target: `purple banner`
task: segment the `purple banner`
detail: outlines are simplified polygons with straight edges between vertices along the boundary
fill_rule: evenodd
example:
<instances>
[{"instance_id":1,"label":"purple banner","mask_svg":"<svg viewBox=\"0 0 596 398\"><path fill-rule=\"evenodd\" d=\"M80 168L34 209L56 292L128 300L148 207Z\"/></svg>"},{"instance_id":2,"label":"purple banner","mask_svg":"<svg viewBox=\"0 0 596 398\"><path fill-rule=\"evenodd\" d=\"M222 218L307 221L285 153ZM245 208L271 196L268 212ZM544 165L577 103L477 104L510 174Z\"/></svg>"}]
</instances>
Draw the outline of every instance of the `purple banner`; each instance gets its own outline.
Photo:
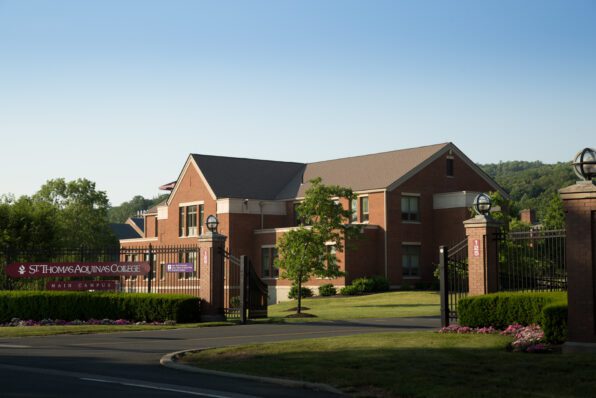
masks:
<instances>
[{"instance_id":1,"label":"purple banner","mask_svg":"<svg viewBox=\"0 0 596 398\"><path fill-rule=\"evenodd\" d=\"M38 263L17 263L9 264L6 268L6 273L10 276L16 278L64 277L83 277L106 276L124 276L145 275L149 272L150 266L149 262L126 262L122 263L118 262L83 262L79 263L73 262L49 263L40 262Z\"/></svg>"},{"instance_id":2,"label":"purple banner","mask_svg":"<svg viewBox=\"0 0 596 398\"><path fill-rule=\"evenodd\" d=\"M166 263L166 272L180 273L181 272L194 272L194 264L192 263Z\"/></svg>"}]
</instances>

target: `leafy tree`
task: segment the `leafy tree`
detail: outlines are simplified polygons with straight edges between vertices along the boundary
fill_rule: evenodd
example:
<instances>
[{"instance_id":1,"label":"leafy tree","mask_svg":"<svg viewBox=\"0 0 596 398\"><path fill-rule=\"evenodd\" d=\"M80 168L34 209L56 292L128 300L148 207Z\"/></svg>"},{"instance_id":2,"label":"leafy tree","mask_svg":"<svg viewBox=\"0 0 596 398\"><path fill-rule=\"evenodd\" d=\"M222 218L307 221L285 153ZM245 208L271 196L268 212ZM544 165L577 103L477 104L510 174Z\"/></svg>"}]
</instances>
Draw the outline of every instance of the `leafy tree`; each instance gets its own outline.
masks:
<instances>
[{"instance_id":1,"label":"leafy tree","mask_svg":"<svg viewBox=\"0 0 596 398\"><path fill-rule=\"evenodd\" d=\"M59 233L59 246L66 247L73 247L84 246L90 248L101 248L118 244L117 240L110 230L107 215L109 203L106 193L96 189L95 183L86 179L79 179L67 182L62 178L47 181L32 198L35 205L53 205L57 210L57 218L56 222Z\"/></svg>"},{"instance_id":2,"label":"leafy tree","mask_svg":"<svg viewBox=\"0 0 596 398\"><path fill-rule=\"evenodd\" d=\"M111 207L108 211L108 216L109 222L116 223L123 223L130 217L134 217L138 211L146 210L161 202L167 198L168 194L163 194L151 199L144 198L143 196L139 195L134 196L130 201L124 202L118 206Z\"/></svg>"},{"instance_id":3,"label":"leafy tree","mask_svg":"<svg viewBox=\"0 0 596 398\"><path fill-rule=\"evenodd\" d=\"M560 229L565 228L565 218L563 206L563 203L559 195L555 193L552 195L550 200L544 210L542 221L545 229Z\"/></svg>"},{"instance_id":4,"label":"leafy tree","mask_svg":"<svg viewBox=\"0 0 596 398\"><path fill-rule=\"evenodd\" d=\"M339 268L338 262L334 252L328 248L327 243L332 242L337 253L343 251L345 241L360 236L360 226L348 223L352 212L341 205L340 200L346 198L349 204L354 196L351 189L333 185L323 185L320 177L310 181L311 185L305 194L305 198L297 208L298 216L307 226L302 225L295 229L289 231L280 238L278 245L278 256L274 264L282 270L281 277L292 281L297 288L298 294L297 314L301 314L301 298L302 284L308 281L312 276L325 277L337 277L343 275Z\"/></svg>"}]
</instances>

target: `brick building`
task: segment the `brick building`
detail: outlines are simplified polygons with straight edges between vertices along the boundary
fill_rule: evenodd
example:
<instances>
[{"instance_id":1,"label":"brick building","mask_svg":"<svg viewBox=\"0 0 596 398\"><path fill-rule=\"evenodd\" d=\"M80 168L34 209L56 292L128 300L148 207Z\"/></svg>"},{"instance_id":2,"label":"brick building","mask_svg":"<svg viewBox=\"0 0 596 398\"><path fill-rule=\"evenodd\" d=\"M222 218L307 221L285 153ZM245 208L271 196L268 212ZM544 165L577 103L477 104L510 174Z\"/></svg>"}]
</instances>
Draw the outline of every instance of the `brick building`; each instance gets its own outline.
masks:
<instances>
[{"instance_id":1,"label":"brick building","mask_svg":"<svg viewBox=\"0 0 596 398\"><path fill-rule=\"evenodd\" d=\"M337 254L340 265L346 276L331 280L314 279L305 285L315 287L326 282L341 287L360 276L385 275L394 287L432 282L440 244L452 244L464 238L463 220L470 218L469 207L477 192L499 191L505 194L499 186L452 143L435 145L305 164L298 163L191 154L187 159L177 180L162 187L172 190L167 200L147 211L142 222L129 222L127 239L120 239L122 247L192 244L202 232L207 215L216 214L220 222L218 231L227 236L226 249L233 255L248 255L268 285L270 303L286 299L290 281L279 279L273 264L276 240L287 231L297 225L294 209L304 195L309 180L320 176L324 184L335 184L352 188L358 198L351 203L342 203L355 211L351 222L362 224L365 238L354 244L347 242L345 251Z\"/></svg>"}]
</instances>

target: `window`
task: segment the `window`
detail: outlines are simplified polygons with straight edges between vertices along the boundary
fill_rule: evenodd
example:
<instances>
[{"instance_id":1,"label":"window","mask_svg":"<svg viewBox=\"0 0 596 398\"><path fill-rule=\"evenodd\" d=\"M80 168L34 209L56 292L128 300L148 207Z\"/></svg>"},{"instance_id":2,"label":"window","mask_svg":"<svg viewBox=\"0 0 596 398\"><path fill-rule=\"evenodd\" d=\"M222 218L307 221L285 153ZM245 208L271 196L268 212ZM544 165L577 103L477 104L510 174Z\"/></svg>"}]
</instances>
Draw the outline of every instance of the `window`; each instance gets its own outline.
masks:
<instances>
[{"instance_id":1,"label":"window","mask_svg":"<svg viewBox=\"0 0 596 398\"><path fill-rule=\"evenodd\" d=\"M453 177L454 175L454 160L452 157L448 157L446 160L446 175L450 177Z\"/></svg>"},{"instance_id":2,"label":"window","mask_svg":"<svg viewBox=\"0 0 596 398\"><path fill-rule=\"evenodd\" d=\"M199 234L201 235L203 234L204 216L204 206L205 205L201 204L199 206Z\"/></svg>"},{"instance_id":3,"label":"window","mask_svg":"<svg viewBox=\"0 0 596 398\"><path fill-rule=\"evenodd\" d=\"M369 220L369 204L368 197L361 197L360 200L360 222L368 222Z\"/></svg>"},{"instance_id":4,"label":"window","mask_svg":"<svg viewBox=\"0 0 596 398\"><path fill-rule=\"evenodd\" d=\"M159 225L157 217L155 217L155 223L154 221L155 227L155 237L158 237L158 230L159 232L158 227Z\"/></svg>"},{"instance_id":5,"label":"window","mask_svg":"<svg viewBox=\"0 0 596 398\"><path fill-rule=\"evenodd\" d=\"M197 205L191 205L186 208L186 236L198 236L197 221Z\"/></svg>"},{"instance_id":6,"label":"window","mask_svg":"<svg viewBox=\"0 0 596 398\"><path fill-rule=\"evenodd\" d=\"M420 221L419 210L419 196L402 196L401 201L401 213L403 221Z\"/></svg>"},{"instance_id":7,"label":"window","mask_svg":"<svg viewBox=\"0 0 596 398\"><path fill-rule=\"evenodd\" d=\"M352 211L351 217L350 219L351 223L357 223L358 221L357 203L357 199L355 198L354 197L351 201L351 213Z\"/></svg>"},{"instance_id":8,"label":"window","mask_svg":"<svg viewBox=\"0 0 596 398\"><path fill-rule=\"evenodd\" d=\"M165 264L163 261L160 264L160 280L165 280L166 273Z\"/></svg>"},{"instance_id":9,"label":"window","mask_svg":"<svg viewBox=\"0 0 596 398\"><path fill-rule=\"evenodd\" d=\"M185 207L180 207L179 210L179 235L180 237L185 236Z\"/></svg>"},{"instance_id":10,"label":"window","mask_svg":"<svg viewBox=\"0 0 596 398\"><path fill-rule=\"evenodd\" d=\"M419 275L420 249L420 245L402 245L402 275L405 277L418 277Z\"/></svg>"},{"instance_id":11,"label":"window","mask_svg":"<svg viewBox=\"0 0 596 398\"><path fill-rule=\"evenodd\" d=\"M279 270L274 266L274 262L278 255L276 247L261 247L261 274L263 278L277 278L279 275Z\"/></svg>"}]
</instances>

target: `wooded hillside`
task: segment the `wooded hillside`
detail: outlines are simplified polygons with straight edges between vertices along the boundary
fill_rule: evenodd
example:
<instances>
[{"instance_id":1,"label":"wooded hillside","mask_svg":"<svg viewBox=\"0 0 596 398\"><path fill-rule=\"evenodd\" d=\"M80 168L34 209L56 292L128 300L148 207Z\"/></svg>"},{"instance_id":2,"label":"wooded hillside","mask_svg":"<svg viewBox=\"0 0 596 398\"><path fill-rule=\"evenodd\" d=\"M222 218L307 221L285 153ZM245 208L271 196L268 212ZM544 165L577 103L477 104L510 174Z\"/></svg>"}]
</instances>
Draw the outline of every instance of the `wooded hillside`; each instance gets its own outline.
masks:
<instances>
[{"instance_id":1,"label":"wooded hillside","mask_svg":"<svg viewBox=\"0 0 596 398\"><path fill-rule=\"evenodd\" d=\"M530 162L526 161L509 161L496 164L478 165L493 178L508 192L513 203L513 214L517 214L521 209L532 208L537 210L538 219L542 219L549 202L559 189L575 183L578 179L571 166L570 162L561 162L554 164L546 164L539 161Z\"/></svg>"}]
</instances>

